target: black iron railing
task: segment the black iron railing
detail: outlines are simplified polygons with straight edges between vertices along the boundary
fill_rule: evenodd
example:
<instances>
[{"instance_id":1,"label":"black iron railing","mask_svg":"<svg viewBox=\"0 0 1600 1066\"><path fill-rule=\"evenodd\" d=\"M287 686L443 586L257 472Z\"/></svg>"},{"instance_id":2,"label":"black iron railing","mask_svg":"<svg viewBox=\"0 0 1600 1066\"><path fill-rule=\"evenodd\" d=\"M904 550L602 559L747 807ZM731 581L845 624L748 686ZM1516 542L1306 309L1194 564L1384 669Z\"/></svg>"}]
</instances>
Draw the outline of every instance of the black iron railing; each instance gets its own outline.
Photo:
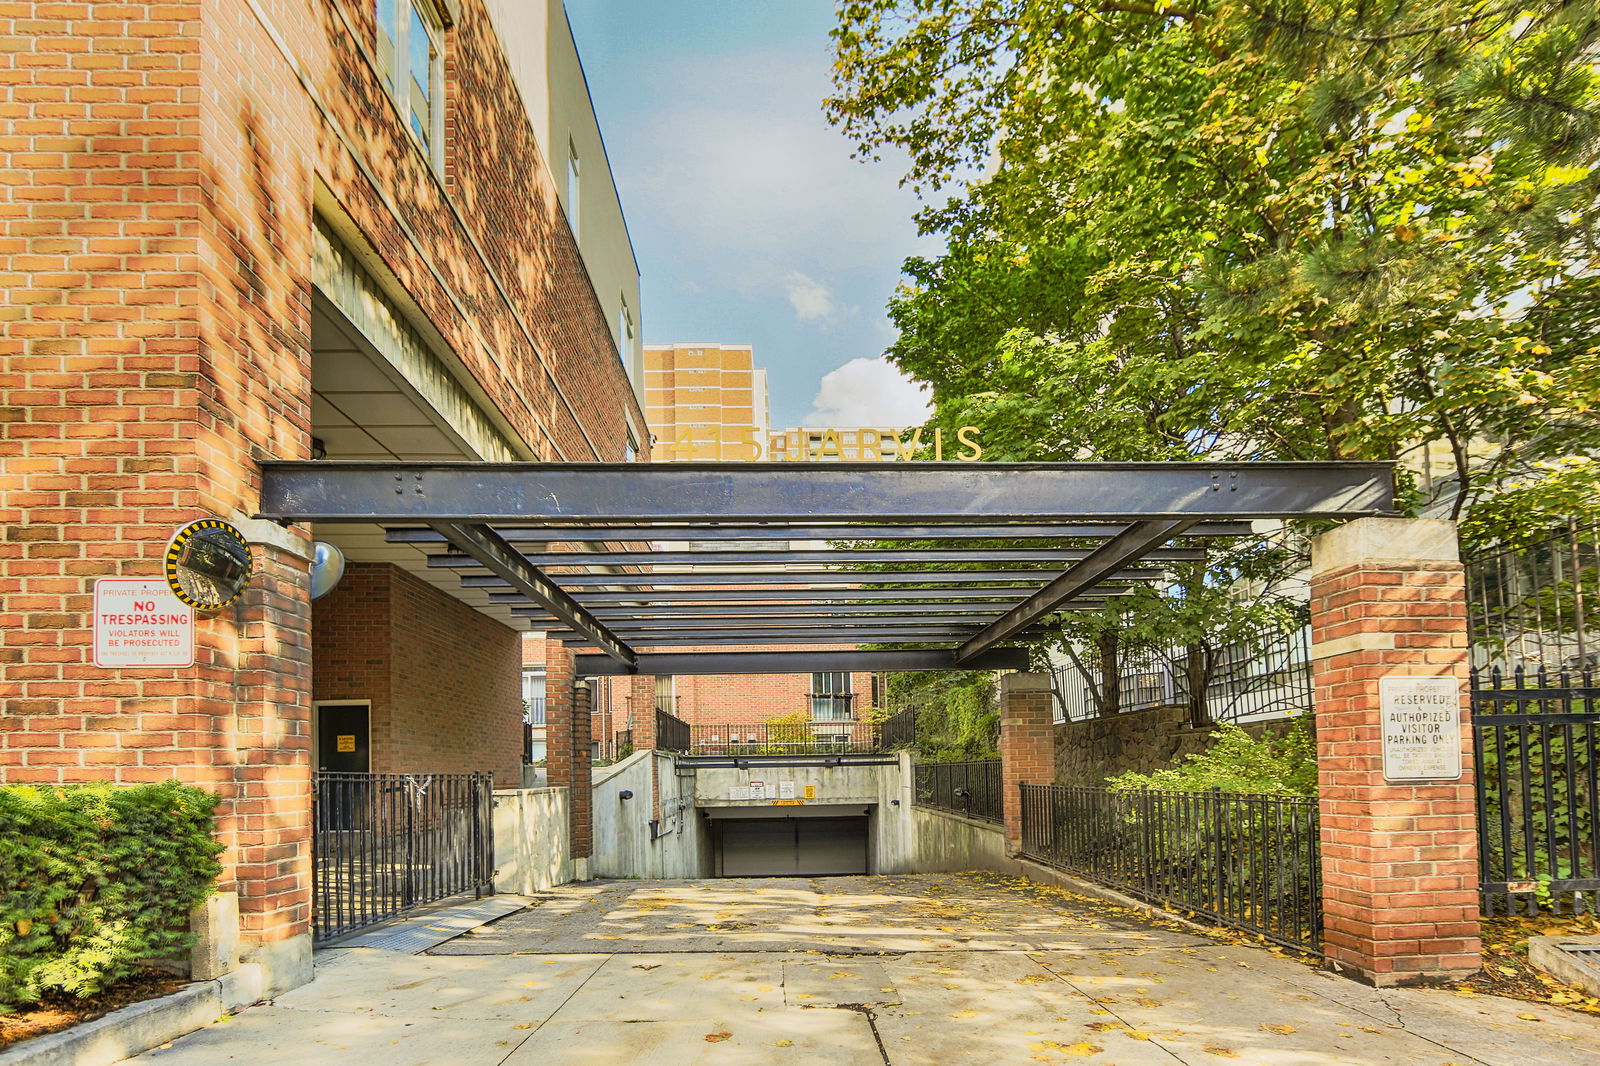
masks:
<instances>
[{"instance_id":1,"label":"black iron railing","mask_svg":"<svg viewBox=\"0 0 1600 1066\"><path fill-rule=\"evenodd\" d=\"M1003 790L1000 760L979 761L919 764L914 769L916 804L998 824L1003 822Z\"/></svg>"},{"instance_id":2,"label":"black iron railing","mask_svg":"<svg viewBox=\"0 0 1600 1066\"><path fill-rule=\"evenodd\" d=\"M912 749L917 741L916 725L916 714L914 709L907 709L881 720L877 725L879 740L883 749L888 751Z\"/></svg>"},{"instance_id":3,"label":"black iron railing","mask_svg":"<svg viewBox=\"0 0 1600 1066\"><path fill-rule=\"evenodd\" d=\"M826 719L806 721L775 721L747 724L694 724L691 728L691 742L687 752L697 755L788 755L874 753L883 751L878 732L873 723L863 721Z\"/></svg>"},{"instance_id":4,"label":"black iron railing","mask_svg":"<svg viewBox=\"0 0 1600 1066\"><path fill-rule=\"evenodd\" d=\"M1312 705L1311 667L1308 626L1288 631L1268 630L1211 651L1205 686L1204 710L1208 721L1279 718L1308 713ZM1191 654L1207 654L1182 645L1127 652L1120 665L1116 701L1119 713L1167 705L1191 704ZM1057 666L1053 671L1057 718L1075 722L1100 715L1096 692L1105 683L1102 674L1087 662L1083 663L1093 674L1087 678L1078 665Z\"/></svg>"},{"instance_id":5,"label":"black iron railing","mask_svg":"<svg viewBox=\"0 0 1600 1066\"><path fill-rule=\"evenodd\" d=\"M492 779L487 773L414 775L321 772L314 775L313 904L314 939L321 942L374 925L417 906L469 891L481 896L494 890Z\"/></svg>"},{"instance_id":6,"label":"black iron railing","mask_svg":"<svg viewBox=\"0 0 1600 1066\"><path fill-rule=\"evenodd\" d=\"M1022 853L1027 857L1117 888L1159 905L1201 915L1296 948L1319 953L1321 941L1321 897L1316 799L1212 792L1117 791L1095 788L1022 784L1021 789Z\"/></svg>"},{"instance_id":7,"label":"black iron railing","mask_svg":"<svg viewBox=\"0 0 1600 1066\"><path fill-rule=\"evenodd\" d=\"M1474 675L1472 688L1482 899L1484 913L1535 913L1542 907L1559 912L1600 911L1600 691L1585 675L1518 669L1504 676L1498 670Z\"/></svg>"},{"instance_id":8,"label":"black iron railing","mask_svg":"<svg viewBox=\"0 0 1600 1066\"><path fill-rule=\"evenodd\" d=\"M690 726L682 720L664 710L656 708L656 746L658 750L684 752L691 750L691 735Z\"/></svg>"}]
</instances>

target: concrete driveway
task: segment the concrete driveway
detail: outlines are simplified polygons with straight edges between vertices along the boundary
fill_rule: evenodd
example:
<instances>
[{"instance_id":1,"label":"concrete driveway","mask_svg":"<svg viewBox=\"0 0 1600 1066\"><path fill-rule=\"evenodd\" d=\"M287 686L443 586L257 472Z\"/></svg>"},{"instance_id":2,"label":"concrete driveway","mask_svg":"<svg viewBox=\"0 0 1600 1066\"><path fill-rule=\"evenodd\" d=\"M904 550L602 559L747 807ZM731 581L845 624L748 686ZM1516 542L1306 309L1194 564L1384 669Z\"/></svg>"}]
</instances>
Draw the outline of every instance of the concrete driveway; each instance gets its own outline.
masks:
<instances>
[{"instance_id":1,"label":"concrete driveway","mask_svg":"<svg viewBox=\"0 0 1600 1066\"><path fill-rule=\"evenodd\" d=\"M129 1062L162 1066L376 1064L383 1066L719 1066L725 1064L996 1066L1035 1063L1299 1066L1470 1066L1591 1066L1600 1060L1600 1020L1521 1002L1432 990L1373 990L1264 950L1221 944L1061 890L987 873L802 879L600 882L563 886L532 906L418 956L363 948L322 951L315 982Z\"/></svg>"}]
</instances>

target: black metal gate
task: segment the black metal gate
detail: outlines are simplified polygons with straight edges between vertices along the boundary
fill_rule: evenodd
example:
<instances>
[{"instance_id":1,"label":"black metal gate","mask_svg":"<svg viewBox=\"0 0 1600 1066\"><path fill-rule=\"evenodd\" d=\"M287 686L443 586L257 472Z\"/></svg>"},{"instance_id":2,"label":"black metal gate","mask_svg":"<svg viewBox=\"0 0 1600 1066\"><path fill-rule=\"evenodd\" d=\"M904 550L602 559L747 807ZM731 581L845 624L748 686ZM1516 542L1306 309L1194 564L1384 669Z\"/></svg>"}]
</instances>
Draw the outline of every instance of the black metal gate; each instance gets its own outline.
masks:
<instances>
[{"instance_id":1,"label":"black metal gate","mask_svg":"<svg viewBox=\"0 0 1600 1066\"><path fill-rule=\"evenodd\" d=\"M422 775L320 772L314 775L313 908L314 940L321 942L379 923L414 907L468 891L480 896L493 892L492 777L487 773Z\"/></svg>"},{"instance_id":2,"label":"black metal gate","mask_svg":"<svg viewBox=\"0 0 1600 1066\"><path fill-rule=\"evenodd\" d=\"M1473 728L1478 775L1477 792L1481 875L1484 913L1534 913L1541 905L1558 911L1600 911L1600 834L1595 830L1600 819L1600 687L1584 683L1593 679L1538 671L1530 676L1519 669L1507 677L1496 671L1473 679Z\"/></svg>"}]
</instances>

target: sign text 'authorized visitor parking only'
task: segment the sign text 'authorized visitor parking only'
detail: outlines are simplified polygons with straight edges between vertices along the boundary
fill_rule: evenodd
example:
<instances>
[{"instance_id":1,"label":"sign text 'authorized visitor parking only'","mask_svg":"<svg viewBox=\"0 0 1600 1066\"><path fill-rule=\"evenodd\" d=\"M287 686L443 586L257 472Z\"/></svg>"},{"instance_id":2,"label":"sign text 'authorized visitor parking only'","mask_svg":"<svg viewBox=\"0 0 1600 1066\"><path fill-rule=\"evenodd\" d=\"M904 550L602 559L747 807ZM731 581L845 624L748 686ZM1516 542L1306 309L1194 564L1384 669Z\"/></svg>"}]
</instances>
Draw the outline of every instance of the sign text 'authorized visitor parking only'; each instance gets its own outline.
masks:
<instances>
[{"instance_id":1,"label":"sign text 'authorized visitor parking only'","mask_svg":"<svg viewBox=\"0 0 1600 1066\"><path fill-rule=\"evenodd\" d=\"M1461 684L1455 677L1383 677L1379 682L1382 726L1383 777L1388 781L1399 782L1459 780L1463 773L1461 731Z\"/></svg>"}]
</instances>

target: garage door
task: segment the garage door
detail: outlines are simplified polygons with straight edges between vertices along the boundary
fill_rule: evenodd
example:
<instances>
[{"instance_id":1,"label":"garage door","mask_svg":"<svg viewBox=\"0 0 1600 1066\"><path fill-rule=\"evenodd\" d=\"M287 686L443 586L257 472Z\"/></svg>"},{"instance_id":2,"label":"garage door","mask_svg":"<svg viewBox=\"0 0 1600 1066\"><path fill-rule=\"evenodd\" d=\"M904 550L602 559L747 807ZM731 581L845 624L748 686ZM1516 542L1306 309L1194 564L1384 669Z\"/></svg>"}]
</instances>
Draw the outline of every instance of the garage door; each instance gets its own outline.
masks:
<instances>
[{"instance_id":1,"label":"garage door","mask_svg":"<svg viewBox=\"0 0 1600 1066\"><path fill-rule=\"evenodd\" d=\"M848 818L729 820L717 820L717 869L721 876L771 876L867 874L867 817Z\"/></svg>"}]
</instances>

